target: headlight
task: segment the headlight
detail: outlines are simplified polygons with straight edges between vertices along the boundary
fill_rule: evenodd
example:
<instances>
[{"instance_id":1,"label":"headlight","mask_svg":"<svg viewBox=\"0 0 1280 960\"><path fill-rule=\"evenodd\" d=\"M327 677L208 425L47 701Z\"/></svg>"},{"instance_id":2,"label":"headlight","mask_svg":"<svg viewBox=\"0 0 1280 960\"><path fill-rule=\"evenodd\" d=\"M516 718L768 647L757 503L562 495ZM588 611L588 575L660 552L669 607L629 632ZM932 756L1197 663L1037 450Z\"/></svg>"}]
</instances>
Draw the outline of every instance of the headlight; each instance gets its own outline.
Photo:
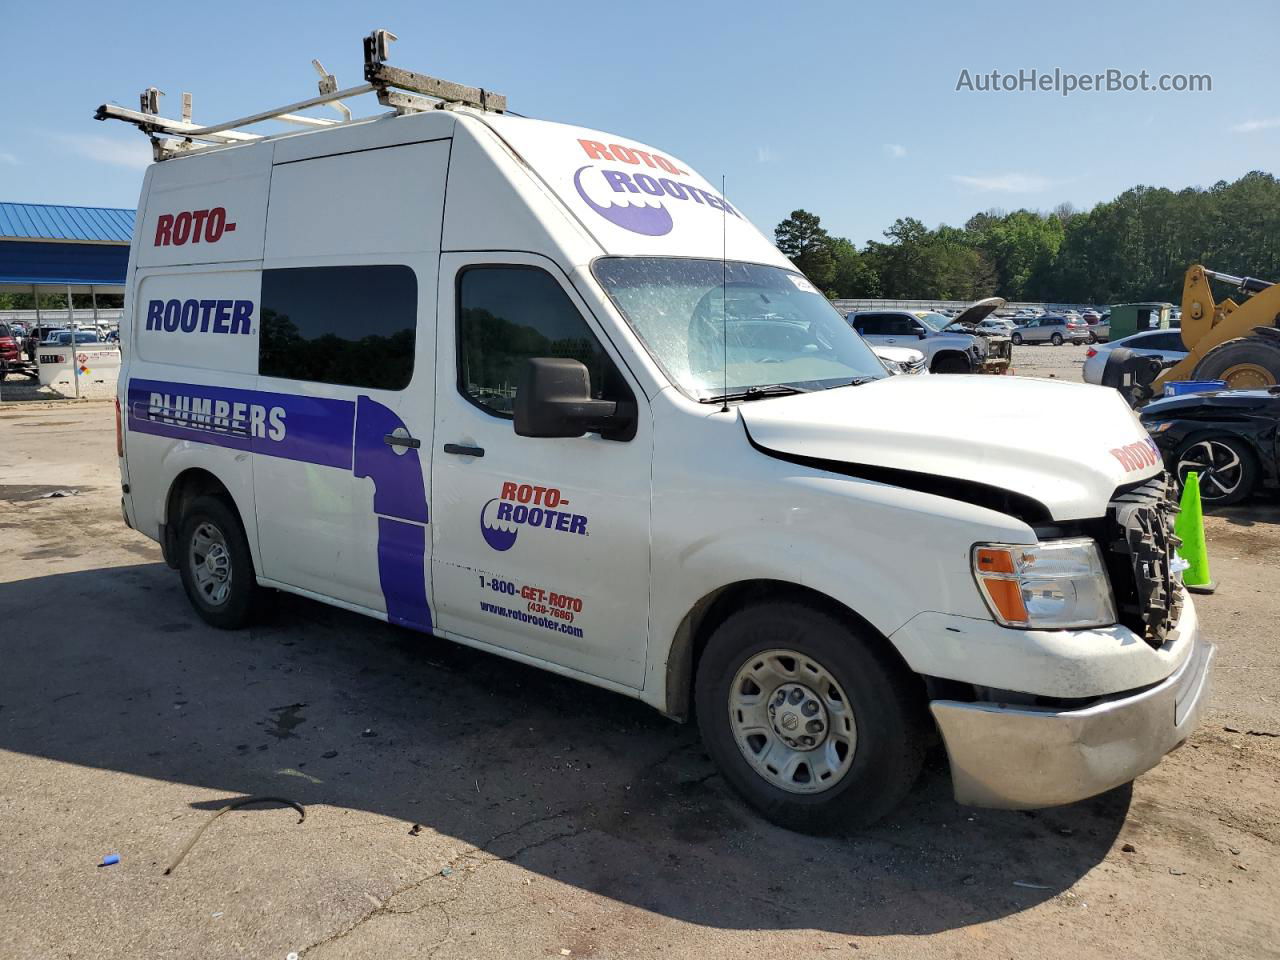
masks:
<instances>
[{"instance_id":1,"label":"headlight","mask_svg":"<svg viewBox=\"0 0 1280 960\"><path fill-rule=\"evenodd\" d=\"M1117 619L1112 591L1097 543L1091 537L1047 541L1032 545L979 544L973 549L972 561L975 578L989 608L998 622L1005 626L1030 629L1062 629L1113 625Z\"/></svg>"}]
</instances>

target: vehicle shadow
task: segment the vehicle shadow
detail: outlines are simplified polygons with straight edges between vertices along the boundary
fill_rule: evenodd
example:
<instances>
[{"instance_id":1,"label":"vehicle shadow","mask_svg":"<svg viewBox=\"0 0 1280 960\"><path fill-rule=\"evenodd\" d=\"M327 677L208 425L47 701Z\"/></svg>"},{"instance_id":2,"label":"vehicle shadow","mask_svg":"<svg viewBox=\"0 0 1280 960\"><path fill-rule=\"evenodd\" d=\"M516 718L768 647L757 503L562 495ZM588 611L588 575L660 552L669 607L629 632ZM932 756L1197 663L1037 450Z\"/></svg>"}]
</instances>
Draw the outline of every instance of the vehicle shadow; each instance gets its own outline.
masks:
<instances>
[{"instance_id":1,"label":"vehicle shadow","mask_svg":"<svg viewBox=\"0 0 1280 960\"><path fill-rule=\"evenodd\" d=\"M1251 527L1261 524L1272 526L1280 524L1280 503L1270 491L1263 494L1258 494L1241 504L1222 507L1206 507L1204 512L1208 516L1218 517L1235 526Z\"/></svg>"},{"instance_id":2,"label":"vehicle shadow","mask_svg":"<svg viewBox=\"0 0 1280 960\"><path fill-rule=\"evenodd\" d=\"M153 563L34 578L0 586L0 624L5 624L0 682L0 749L240 795L284 794L298 800L363 810L427 827L566 884L681 920L718 928L826 930L843 934L925 934L1013 914L1064 892L1105 857L1124 822L1132 795L1129 787L1068 807L1031 814L959 808L950 797L945 763L936 757L908 801L892 818L856 835L821 838L797 835L764 823L731 794L702 751L695 729L670 722L635 701L489 655L398 629L299 598L281 596L267 623L250 630L220 633L197 621L172 571ZM94 609L70 631L13 630L27 610ZM175 848L189 825L175 825ZM282 779L281 767L307 773Z\"/></svg>"}]
</instances>

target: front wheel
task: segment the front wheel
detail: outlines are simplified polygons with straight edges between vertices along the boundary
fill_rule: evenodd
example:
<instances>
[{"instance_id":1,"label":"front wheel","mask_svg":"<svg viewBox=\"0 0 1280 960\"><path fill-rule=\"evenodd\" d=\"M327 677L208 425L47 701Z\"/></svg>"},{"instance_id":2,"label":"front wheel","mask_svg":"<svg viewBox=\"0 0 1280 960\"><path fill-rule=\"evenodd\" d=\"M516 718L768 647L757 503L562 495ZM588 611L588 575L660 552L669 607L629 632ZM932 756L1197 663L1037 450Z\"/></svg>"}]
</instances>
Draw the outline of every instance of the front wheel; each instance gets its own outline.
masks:
<instances>
[{"instance_id":1,"label":"front wheel","mask_svg":"<svg viewBox=\"0 0 1280 960\"><path fill-rule=\"evenodd\" d=\"M1023 338L1021 334L1014 332L1011 337L1011 343L1014 345L1021 345L1023 342Z\"/></svg>"},{"instance_id":2,"label":"front wheel","mask_svg":"<svg viewBox=\"0 0 1280 960\"><path fill-rule=\"evenodd\" d=\"M962 355L953 354L942 356L936 359L931 369L934 374L966 374L971 372L969 359Z\"/></svg>"},{"instance_id":3,"label":"front wheel","mask_svg":"<svg viewBox=\"0 0 1280 960\"><path fill-rule=\"evenodd\" d=\"M1059 346L1063 345L1064 341L1063 336L1059 333L1055 333L1051 335L1051 341L1054 346Z\"/></svg>"},{"instance_id":4,"label":"front wheel","mask_svg":"<svg viewBox=\"0 0 1280 960\"><path fill-rule=\"evenodd\" d=\"M200 616L211 625L223 629L236 629L250 623L259 593L249 547L239 519L223 499L208 496L195 499L181 518L179 530L179 569L185 591Z\"/></svg>"},{"instance_id":5,"label":"front wheel","mask_svg":"<svg viewBox=\"0 0 1280 960\"><path fill-rule=\"evenodd\" d=\"M873 641L825 612L800 603L780 602L752 605L730 616L714 633L698 664L695 693L698 722L705 746L728 782L764 817L781 826L807 833L871 824L895 807L909 791L921 767L925 738L924 703L914 677Z\"/></svg>"}]
</instances>

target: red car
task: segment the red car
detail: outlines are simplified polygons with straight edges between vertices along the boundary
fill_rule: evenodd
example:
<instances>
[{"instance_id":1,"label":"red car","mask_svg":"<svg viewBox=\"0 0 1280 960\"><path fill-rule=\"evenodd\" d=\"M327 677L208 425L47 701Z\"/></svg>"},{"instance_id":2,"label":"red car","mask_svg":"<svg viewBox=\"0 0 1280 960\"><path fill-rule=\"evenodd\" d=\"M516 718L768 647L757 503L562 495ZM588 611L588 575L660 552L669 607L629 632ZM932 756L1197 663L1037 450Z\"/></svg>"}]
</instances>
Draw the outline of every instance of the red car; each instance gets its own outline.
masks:
<instances>
[{"instance_id":1,"label":"red car","mask_svg":"<svg viewBox=\"0 0 1280 960\"><path fill-rule=\"evenodd\" d=\"M10 372L25 371L28 367L22 348L22 341L10 324L0 321L0 381Z\"/></svg>"}]
</instances>

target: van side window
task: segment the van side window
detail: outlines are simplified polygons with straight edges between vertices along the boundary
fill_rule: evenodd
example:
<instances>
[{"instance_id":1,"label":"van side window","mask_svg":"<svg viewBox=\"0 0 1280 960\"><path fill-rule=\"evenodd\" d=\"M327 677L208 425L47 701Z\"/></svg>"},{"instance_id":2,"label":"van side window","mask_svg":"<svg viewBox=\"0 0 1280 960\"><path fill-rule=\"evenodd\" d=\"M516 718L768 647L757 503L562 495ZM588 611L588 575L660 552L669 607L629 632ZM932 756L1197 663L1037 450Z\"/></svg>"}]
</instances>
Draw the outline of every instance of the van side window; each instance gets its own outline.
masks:
<instances>
[{"instance_id":1,"label":"van side window","mask_svg":"<svg viewBox=\"0 0 1280 960\"><path fill-rule=\"evenodd\" d=\"M261 323L259 346L259 375L375 389L402 390L409 384L413 372L417 319L417 282L413 269L404 265L367 265L269 269L262 272Z\"/></svg>"},{"instance_id":2,"label":"van side window","mask_svg":"<svg viewBox=\"0 0 1280 960\"><path fill-rule=\"evenodd\" d=\"M490 413L505 418L512 417L517 386L527 359L538 357L574 358L588 368L594 399L633 400L631 391L569 297L551 275L539 268L503 265L465 268L459 275L457 290L458 389L466 399Z\"/></svg>"}]
</instances>

